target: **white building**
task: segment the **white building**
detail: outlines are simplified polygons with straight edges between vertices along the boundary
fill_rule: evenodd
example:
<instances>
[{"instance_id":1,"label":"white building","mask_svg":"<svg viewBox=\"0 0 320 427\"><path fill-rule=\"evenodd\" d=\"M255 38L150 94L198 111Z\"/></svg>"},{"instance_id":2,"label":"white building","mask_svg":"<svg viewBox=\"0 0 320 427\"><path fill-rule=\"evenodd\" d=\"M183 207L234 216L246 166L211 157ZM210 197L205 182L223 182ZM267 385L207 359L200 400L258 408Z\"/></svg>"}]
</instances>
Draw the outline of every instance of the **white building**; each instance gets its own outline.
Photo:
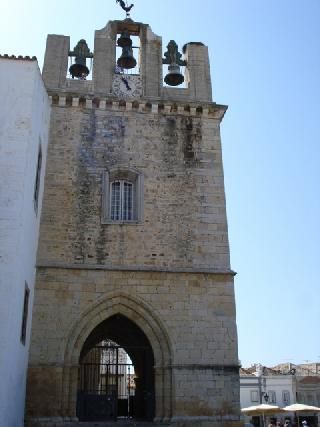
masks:
<instances>
[{"instance_id":1,"label":"white building","mask_svg":"<svg viewBox=\"0 0 320 427\"><path fill-rule=\"evenodd\" d=\"M0 56L0 97L1 101L0 128L0 340L1 344L0 359L0 427L23 427L26 375L34 288L36 255L48 137L48 129L50 109L46 93L36 59Z\"/></svg>"},{"instance_id":2,"label":"white building","mask_svg":"<svg viewBox=\"0 0 320 427\"><path fill-rule=\"evenodd\" d=\"M241 369L240 382L240 387L241 391L240 396L242 408L267 402L270 404L274 404L283 407L291 404L295 402L296 390L296 385L295 376L290 374L277 374L270 375L270 369L264 368L260 373L259 370L253 373L248 370Z\"/></svg>"},{"instance_id":3,"label":"white building","mask_svg":"<svg viewBox=\"0 0 320 427\"><path fill-rule=\"evenodd\" d=\"M319 371L307 369L304 365L299 365L285 364L270 368L257 364L248 369L240 368L240 400L241 408L248 407L262 403L266 403L283 407L296 403L304 403L308 405L320 406L320 380ZM273 418L277 418L278 421L283 421L289 417L293 423L295 414L291 413L284 414L275 414ZM313 416L314 414L307 413L302 415L309 421L309 425L320 425ZM255 425L259 425L259 417L254 418ZM246 422L252 417L245 417Z\"/></svg>"}]
</instances>

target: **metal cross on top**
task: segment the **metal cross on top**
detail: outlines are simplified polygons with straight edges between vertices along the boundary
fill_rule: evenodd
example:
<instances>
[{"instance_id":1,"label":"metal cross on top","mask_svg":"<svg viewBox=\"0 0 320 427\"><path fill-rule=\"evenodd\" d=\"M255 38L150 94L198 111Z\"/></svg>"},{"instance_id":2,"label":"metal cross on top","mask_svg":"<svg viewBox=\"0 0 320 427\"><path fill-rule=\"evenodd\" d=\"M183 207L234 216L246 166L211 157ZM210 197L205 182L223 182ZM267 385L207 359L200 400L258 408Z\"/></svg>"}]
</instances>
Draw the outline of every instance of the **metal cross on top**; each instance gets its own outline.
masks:
<instances>
[{"instance_id":1,"label":"metal cross on top","mask_svg":"<svg viewBox=\"0 0 320 427\"><path fill-rule=\"evenodd\" d=\"M132 5L128 6L128 1L126 0L126 2L123 0L116 0L116 3L120 3L121 8L126 12L126 17L129 18L130 16L130 12L131 8L135 5L134 4L130 4Z\"/></svg>"}]
</instances>

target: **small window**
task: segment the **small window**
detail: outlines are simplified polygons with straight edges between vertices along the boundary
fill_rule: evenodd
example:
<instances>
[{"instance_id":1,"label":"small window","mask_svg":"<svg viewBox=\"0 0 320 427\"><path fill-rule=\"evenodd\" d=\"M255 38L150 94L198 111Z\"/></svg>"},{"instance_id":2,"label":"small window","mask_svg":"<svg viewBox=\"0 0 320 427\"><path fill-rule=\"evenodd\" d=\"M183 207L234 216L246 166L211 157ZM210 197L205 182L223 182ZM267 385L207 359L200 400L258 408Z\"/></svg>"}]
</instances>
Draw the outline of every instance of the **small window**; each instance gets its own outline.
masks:
<instances>
[{"instance_id":1,"label":"small window","mask_svg":"<svg viewBox=\"0 0 320 427\"><path fill-rule=\"evenodd\" d=\"M134 212L134 187L133 183L123 180L117 180L110 183L110 219L113 221L131 221L135 219Z\"/></svg>"},{"instance_id":2,"label":"small window","mask_svg":"<svg viewBox=\"0 0 320 427\"><path fill-rule=\"evenodd\" d=\"M307 401L306 403L310 405L314 405L315 404L314 399L314 398L313 394L309 393L307 395Z\"/></svg>"},{"instance_id":3,"label":"small window","mask_svg":"<svg viewBox=\"0 0 320 427\"><path fill-rule=\"evenodd\" d=\"M21 331L21 335L20 339L23 345L25 345L26 339L27 324L28 318L28 314L29 296L30 292L28 286L26 282L25 283L25 289L24 296L23 311L22 320Z\"/></svg>"},{"instance_id":4,"label":"small window","mask_svg":"<svg viewBox=\"0 0 320 427\"><path fill-rule=\"evenodd\" d=\"M143 204L143 177L141 173L127 168L121 168L104 172L104 177L102 222L107 224L118 223L138 223L142 222Z\"/></svg>"},{"instance_id":5,"label":"small window","mask_svg":"<svg viewBox=\"0 0 320 427\"><path fill-rule=\"evenodd\" d=\"M276 403L276 392L274 391L270 391L268 392L269 400L268 402L271 403Z\"/></svg>"},{"instance_id":6,"label":"small window","mask_svg":"<svg viewBox=\"0 0 320 427\"><path fill-rule=\"evenodd\" d=\"M258 402L259 400L258 391L251 390L250 394L251 396L251 402Z\"/></svg>"},{"instance_id":7,"label":"small window","mask_svg":"<svg viewBox=\"0 0 320 427\"><path fill-rule=\"evenodd\" d=\"M290 404L290 391L286 390L285 390L282 392L283 396L283 402L286 406Z\"/></svg>"},{"instance_id":8,"label":"small window","mask_svg":"<svg viewBox=\"0 0 320 427\"><path fill-rule=\"evenodd\" d=\"M34 202L35 210L37 213L38 208L38 204L40 185L41 170L42 160L42 154L41 145L40 143L39 147L37 163L36 175L34 189Z\"/></svg>"},{"instance_id":9,"label":"small window","mask_svg":"<svg viewBox=\"0 0 320 427\"><path fill-rule=\"evenodd\" d=\"M304 394L301 392L297 392L297 401L301 403L304 403Z\"/></svg>"}]
</instances>

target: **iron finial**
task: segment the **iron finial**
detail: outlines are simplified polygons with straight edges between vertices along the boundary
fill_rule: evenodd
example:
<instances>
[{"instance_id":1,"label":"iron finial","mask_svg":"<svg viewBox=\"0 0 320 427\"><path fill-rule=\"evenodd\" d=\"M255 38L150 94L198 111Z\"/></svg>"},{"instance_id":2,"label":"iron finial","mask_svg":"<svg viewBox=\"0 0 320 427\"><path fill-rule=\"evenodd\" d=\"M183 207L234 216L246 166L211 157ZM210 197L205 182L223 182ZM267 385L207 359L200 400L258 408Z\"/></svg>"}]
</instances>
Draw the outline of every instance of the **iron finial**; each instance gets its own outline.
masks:
<instances>
[{"instance_id":1,"label":"iron finial","mask_svg":"<svg viewBox=\"0 0 320 427\"><path fill-rule=\"evenodd\" d=\"M128 2L123 0L116 0L116 3L120 3L121 8L126 12L126 16L127 18L130 17L130 11L134 5L135 4L130 4L132 5L128 6Z\"/></svg>"}]
</instances>

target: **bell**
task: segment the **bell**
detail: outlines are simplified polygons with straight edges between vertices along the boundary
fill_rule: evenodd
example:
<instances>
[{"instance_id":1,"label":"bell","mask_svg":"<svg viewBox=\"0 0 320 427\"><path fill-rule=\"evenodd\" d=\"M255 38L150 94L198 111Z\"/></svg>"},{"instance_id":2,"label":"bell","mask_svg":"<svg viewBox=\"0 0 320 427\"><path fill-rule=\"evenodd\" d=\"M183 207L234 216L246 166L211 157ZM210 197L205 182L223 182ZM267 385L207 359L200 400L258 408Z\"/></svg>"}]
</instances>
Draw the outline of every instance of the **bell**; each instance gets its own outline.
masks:
<instances>
[{"instance_id":1,"label":"bell","mask_svg":"<svg viewBox=\"0 0 320 427\"><path fill-rule=\"evenodd\" d=\"M166 75L164 80L166 84L171 86L175 86L179 85L184 82L184 78L180 71L180 67L179 66L174 64L175 65L169 65L168 68L168 74Z\"/></svg>"},{"instance_id":2,"label":"bell","mask_svg":"<svg viewBox=\"0 0 320 427\"><path fill-rule=\"evenodd\" d=\"M124 69L130 69L135 68L135 67L137 63L133 55L131 46L124 46L122 49L122 55L118 58L117 63L118 66Z\"/></svg>"},{"instance_id":3,"label":"bell","mask_svg":"<svg viewBox=\"0 0 320 427\"><path fill-rule=\"evenodd\" d=\"M117 41L118 46L124 48L122 47L130 46L131 48L132 44L132 41L130 37L129 32L126 30L124 30L121 34Z\"/></svg>"},{"instance_id":4,"label":"bell","mask_svg":"<svg viewBox=\"0 0 320 427\"><path fill-rule=\"evenodd\" d=\"M178 50L178 46L174 40L170 40L169 44L167 46L167 50L164 54L165 58L161 59L163 64L168 64L168 73L164 78L165 83L171 86L177 86L184 82L184 78L180 71L180 66L186 66L186 61L181 59L181 54Z\"/></svg>"},{"instance_id":5,"label":"bell","mask_svg":"<svg viewBox=\"0 0 320 427\"><path fill-rule=\"evenodd\" d=\"M79 79L88 77L89 71L89 70L86 65L77 60L77 57L76 59L76 63L70 66L69 71L69 72L73 79L74 77L79 78Z\"/></svg>"},{"instance_id":6,"label":"bell","mask_svg":"<svg viewBox=\"0 0 320 427\"><path fill-rule=\"evenodd\" d=\"M85 79L89 74L89 70L86 65L86 58L92 58L93 56L89 49L85 40L81 39L75 47L74 50L69 52L69 56L75 57L75 64L70 65L69 71L72 78Z\"/></svg>"}]
</instances>

